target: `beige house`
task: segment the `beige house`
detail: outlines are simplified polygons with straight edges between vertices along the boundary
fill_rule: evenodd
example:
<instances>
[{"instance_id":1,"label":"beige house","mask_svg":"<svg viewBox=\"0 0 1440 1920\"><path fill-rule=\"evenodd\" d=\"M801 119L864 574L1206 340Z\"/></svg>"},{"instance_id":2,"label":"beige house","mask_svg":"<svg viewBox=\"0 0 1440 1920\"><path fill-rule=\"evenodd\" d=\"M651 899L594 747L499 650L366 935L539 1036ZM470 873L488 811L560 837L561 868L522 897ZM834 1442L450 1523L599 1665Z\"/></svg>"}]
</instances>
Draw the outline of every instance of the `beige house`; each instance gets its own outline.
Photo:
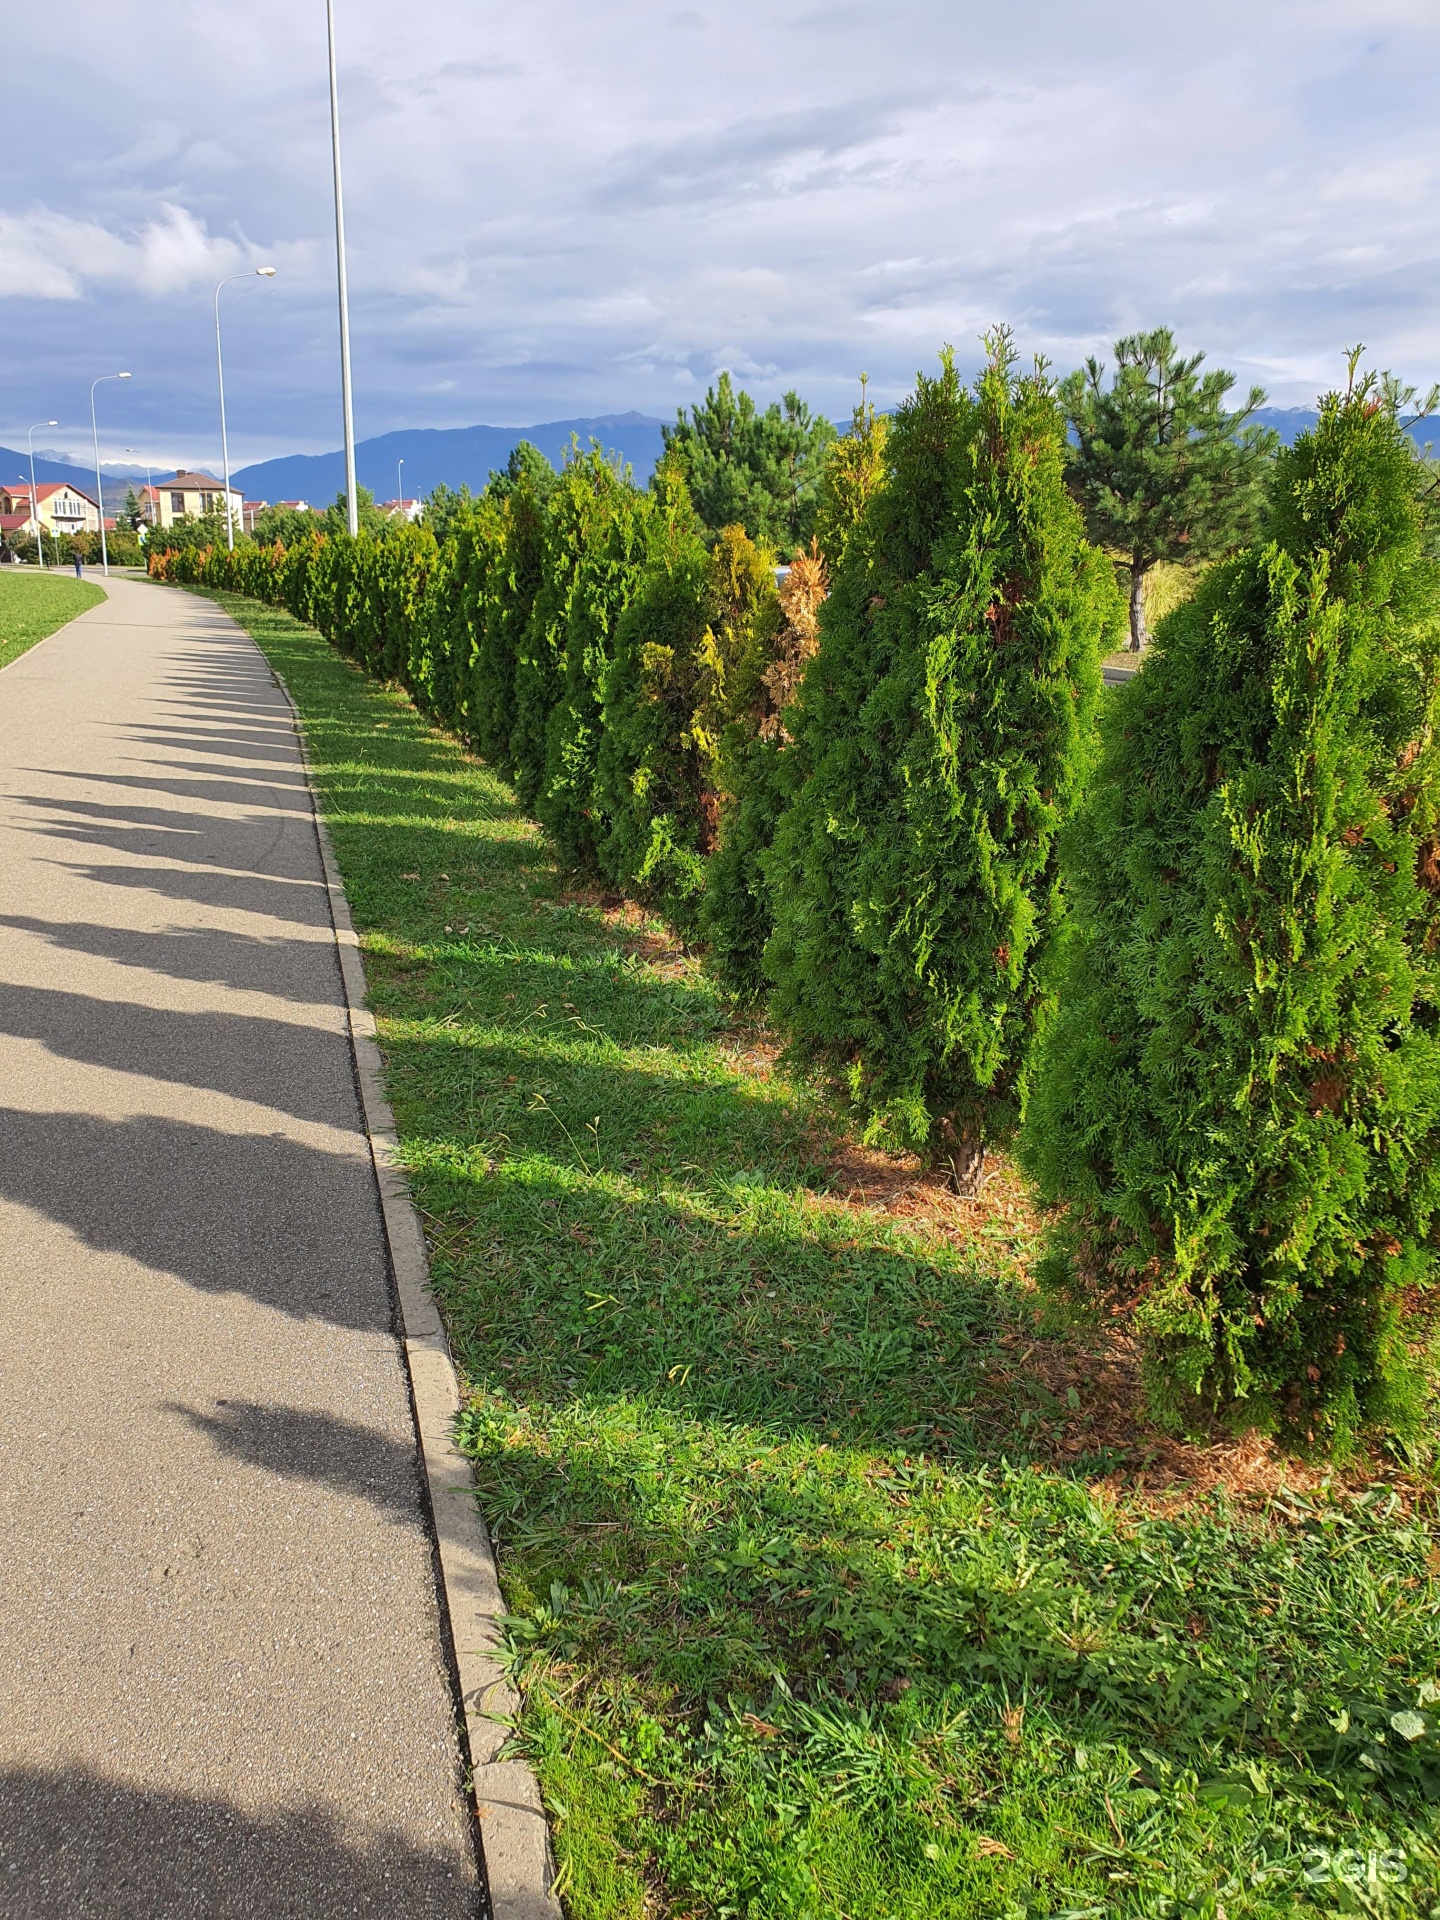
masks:
<instances>
[{"instance_id":1,"label":"beige house","mask_svg":"<svg viewBox=\"0 0 1440 1920\"><path fill-rule=\"evenodd\" d=\"M0 490L0 514L8 520L24 515L23 527L15 529L33 536L37 519L45 534L50 537L100 530L100 512L93 498L68 483L39 483L35 488L33 505L28 484L16 483Z\"/></svg>"},{"instance_id":2,"label":"beige house","mask_svg":"<svg viewBox=\"0 0 1440 1920\"><path fill-rule=\"evenodd\" d=\"M221 480L202 472L181 471L163 483L137 490L140 518L148 524L167 528L183 517L196 517L225 511L225 489ZM232 486L230 490L231 511L236 527L241 526L244 507L243 490Z\"/></svg>"}]
</instances>

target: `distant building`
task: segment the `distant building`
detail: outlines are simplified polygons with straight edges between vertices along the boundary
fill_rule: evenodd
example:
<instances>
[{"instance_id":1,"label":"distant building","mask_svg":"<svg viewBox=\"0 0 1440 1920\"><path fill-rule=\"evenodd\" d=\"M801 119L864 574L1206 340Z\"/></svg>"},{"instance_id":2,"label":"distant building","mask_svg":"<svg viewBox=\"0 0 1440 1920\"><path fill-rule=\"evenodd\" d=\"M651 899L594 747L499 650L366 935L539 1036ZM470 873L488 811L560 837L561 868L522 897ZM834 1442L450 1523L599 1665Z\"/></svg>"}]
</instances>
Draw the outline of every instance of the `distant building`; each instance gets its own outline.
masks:
<instances>
[{"instance_id":1,"label":"distant building","mask_svg":"<svg viewBox=\"0 0 1440 1920\"><path fill-rule=\"evenodd\" d=\"M241 523L243 531L253 534L256 522L261 514L267 510L269 503L264 501L244 501L241 510Z\"/></svg>"},{"instance_id":2,"label":"distant building","mask_svg":"<svg viewBox=\"0 0 1440 1920\"><path fill-rule=\"evenodd\" d=\"M182 517L200 517L212 513L223 513L225 509L225 489L221 481L203 472L182 471L160 484L139 489L137 495L140 516L147 524L167 528ZM245 504L243 490L232 486L230 490L231 513L237 524L241 523Z\"/></svg>"},{"instance_id":3,"label":"distant building","mask_svg":"<svg viewBox=\"0 0 1440 1920\"><path fill-rule=\"evenodd\" d=\"M394 499L381 503L380 510L389 517L402 517L407 521L412 523L418 520L423 511L424 501L419 499Z\"/></svg>"},{"instance_id":4,"label":"distant building","mask_svg":"<svg viewBox=\"0 0 1440 1920\"><path fill-rule=\"evenodd\" d=\"M277 503L278 508L285 510L307 512L314 511L306 501L297 499L298 500L283 500Z\"/></svg>"},{"instance_id":5,"label":"distant building","mask_svg":"<svg viewBox=\"0 0 1440 1920\"><path fill-rule=\"evenodd\" d=\"M36 523L50 537L100 530L100 510L92 498L68 483L40 483L35 487L33 503L28 483L17 483L0 491L0 516L8 522L20 517L20 525L6 528L7 534L17 534L21 537L35 537Z\"/></svg>"}]
</instances>

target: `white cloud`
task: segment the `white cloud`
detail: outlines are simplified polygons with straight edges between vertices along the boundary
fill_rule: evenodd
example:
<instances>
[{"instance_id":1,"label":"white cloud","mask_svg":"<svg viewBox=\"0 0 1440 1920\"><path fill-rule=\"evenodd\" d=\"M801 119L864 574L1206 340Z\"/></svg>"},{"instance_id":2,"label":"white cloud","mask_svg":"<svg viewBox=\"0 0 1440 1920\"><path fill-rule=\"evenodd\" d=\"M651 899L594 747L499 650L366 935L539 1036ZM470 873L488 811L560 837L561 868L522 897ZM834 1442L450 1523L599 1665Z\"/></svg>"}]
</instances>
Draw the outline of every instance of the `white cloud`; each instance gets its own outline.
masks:
<instances>
[{"instance_id":1,"label":"white cloud","mask_svg":"<svg viewBox=\"0 0 1440 1920\"><path fill-rule=\"evenodd\" d=\"M1064 367L1134 327L1162 322L1286 403L1304 400L1353 338L1417 379L1440 371L1440 13L1422 0L1213 0L1200 14L1143 0L891 1L885 8L811 0L629 0L624 16L565 0L501 9L465 0L426 0L419 30L398 32L387 0L345 0L340 47L357 405L362 432L489 419L519 422L636 406L667 414L687 377L704 384L721 351L765 401L791 386L843 418L862 365L878 398L892 402L946 339L973 362L976 333L998 318ZM273 300L237 302L226 340L239 432L337 441L323 10L255 0L242 9L184 5L156 41L145 0L75 0L61 47L23 9L6 26L12 117L7 206L46 205L0 218L8 375L37 368L31 416L57 411L68 367L130 336L138 380L126 402L165 420L205 416L208 284L259 257L242 233L297 235Z\"/></svg>"},{"instance_id":2,"label":"white cloud","mask_svg":"<svg viewBox=\"0 0 1440 1920\"><path fill-rule=\"evenodd\" d=\"M78 219L40 206L20 215L0 213L0 296L47 301L79 301L90 288L129 288L150 296L164 296L242 269L259 256L255 250L207 232L203 224L182 206L163 204L160 217L127 234L117 233L93 220Z\"/></svg>"}]
</instances>

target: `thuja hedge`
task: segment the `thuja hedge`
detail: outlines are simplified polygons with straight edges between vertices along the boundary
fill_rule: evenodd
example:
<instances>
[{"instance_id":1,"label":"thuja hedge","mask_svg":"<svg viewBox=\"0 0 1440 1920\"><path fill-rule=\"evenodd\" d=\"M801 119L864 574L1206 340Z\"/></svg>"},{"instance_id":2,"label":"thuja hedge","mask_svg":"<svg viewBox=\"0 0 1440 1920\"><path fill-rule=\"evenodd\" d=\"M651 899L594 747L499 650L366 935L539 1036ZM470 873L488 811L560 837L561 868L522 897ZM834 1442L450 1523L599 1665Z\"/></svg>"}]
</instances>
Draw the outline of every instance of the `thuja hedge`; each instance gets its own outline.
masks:
<instances>
[{"instance_id":1,"label":"thuja hedge","mask_svg":"<svg viewBox=\"0 0 1440 1920\"><path fill-rule=\"evenodd\" d=\"M1193 601L1168 617L1146 670L1111 700L1104 724L1104 768L1068 847L1073 912L1060 1015L1045 1040L1023 1151L1044 1200L1063 1204L1044 1271L1051 1288L1088 1308L1124 1319L1144 1336L1161 1397L1220 1402L1255 1420L1344 1444L1360 1424L1412 1425L1419 1385L1400 1311L1408 1293L1430 1283L1440 1204L1440 758L1440 586L1430 481L1402 431L1395 391L1366 380L1323 402L1318 425L1279 459L1270 494L1271 539L1211 572Z\"/></svg>"},{"instance_id":2,"label":"thuja hedge","mask_svg":"<svg viewBox=\"0 0 1440 1920\"><path fill-rule=\"evenodd\" d=\"M737 528L703 528L674 461L643 491L592 452L553 475L537 459L452 511L442 543L421 529L152 555L152 572L285 605L370 671L396 681L514 782L572 864L665 910L736 987L761 993L795 1049L847 1087L874 1138L947 1160L963 1184L988 1141L1012 1135L1054 1218L1043 1278L1056 1299L1132 1326L1145 1344L1157 1405L1182 1419L1199 1403L1341 1445L1360 1424L1413 1425L1417 1395L1401 1307L1430 1284L1440 1119L1440 775L1433 735L1440 607L1420 468L1400 430L1393 390L1355 384L1279 464L1270 489L1270 543L1233 558L1163 625L1143 676L1100 702L1098 657L1124 620L1111 569L1085 540L1061 481L1063 425L1046 375L1018 375L1004 335L970 393L947 364L887 423L864 407L825 458L812 541L776 586L775 554Z\"/></svg>"}]
</instances>

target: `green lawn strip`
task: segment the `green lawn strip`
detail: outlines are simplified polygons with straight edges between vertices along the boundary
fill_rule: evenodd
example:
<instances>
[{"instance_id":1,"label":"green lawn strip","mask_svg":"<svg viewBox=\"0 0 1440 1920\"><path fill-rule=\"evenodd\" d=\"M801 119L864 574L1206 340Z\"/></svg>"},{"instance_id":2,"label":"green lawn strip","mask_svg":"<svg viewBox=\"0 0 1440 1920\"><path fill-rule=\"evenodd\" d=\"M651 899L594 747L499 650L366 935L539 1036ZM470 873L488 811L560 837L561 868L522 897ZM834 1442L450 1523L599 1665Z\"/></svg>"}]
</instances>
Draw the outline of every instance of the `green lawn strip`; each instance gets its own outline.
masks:
<instances>
[{"instance_id":1,"label":"green lawn strip","mask_svg":"<svg viewBox=\"0 0 1440 1920\"><path fill-rule=\"evenodd\" d=\"M24 572L9 568L0 568L0 669L106 596L98 584L54 573Z\"/></svg>"},{"instance_id":2,"label":"green lawn strip","mask_svg":"<svg viewBox=\"0 0 1440 1920\"><path fill-rule=\"evenodd\" d=\"M1084 1453L1064 1471L1031 1454L1052 1398L1019 1376L1002 1406L980 1392L986 1365L1031 1322L1019 1281L1028 1247L1013 1236L961 1243L826 1197L830 1116L814 1094L751 1068L716 990L664 940L566 894L542 837L487 768L282 613L217 595L257 638L298 702L366 961L400 1134L455 1349L473 1391L462 1427L496 1543L526 1704L517 1739L543 1781L571 1920L734 1915L750 1920L909 1920L1440 1912L1438 1529L1387 1486L1279 1498L1262 1512L1213 1496L1161 1513L1099 1483L1109 1461Z\"/></svg>"}]
</instances>

